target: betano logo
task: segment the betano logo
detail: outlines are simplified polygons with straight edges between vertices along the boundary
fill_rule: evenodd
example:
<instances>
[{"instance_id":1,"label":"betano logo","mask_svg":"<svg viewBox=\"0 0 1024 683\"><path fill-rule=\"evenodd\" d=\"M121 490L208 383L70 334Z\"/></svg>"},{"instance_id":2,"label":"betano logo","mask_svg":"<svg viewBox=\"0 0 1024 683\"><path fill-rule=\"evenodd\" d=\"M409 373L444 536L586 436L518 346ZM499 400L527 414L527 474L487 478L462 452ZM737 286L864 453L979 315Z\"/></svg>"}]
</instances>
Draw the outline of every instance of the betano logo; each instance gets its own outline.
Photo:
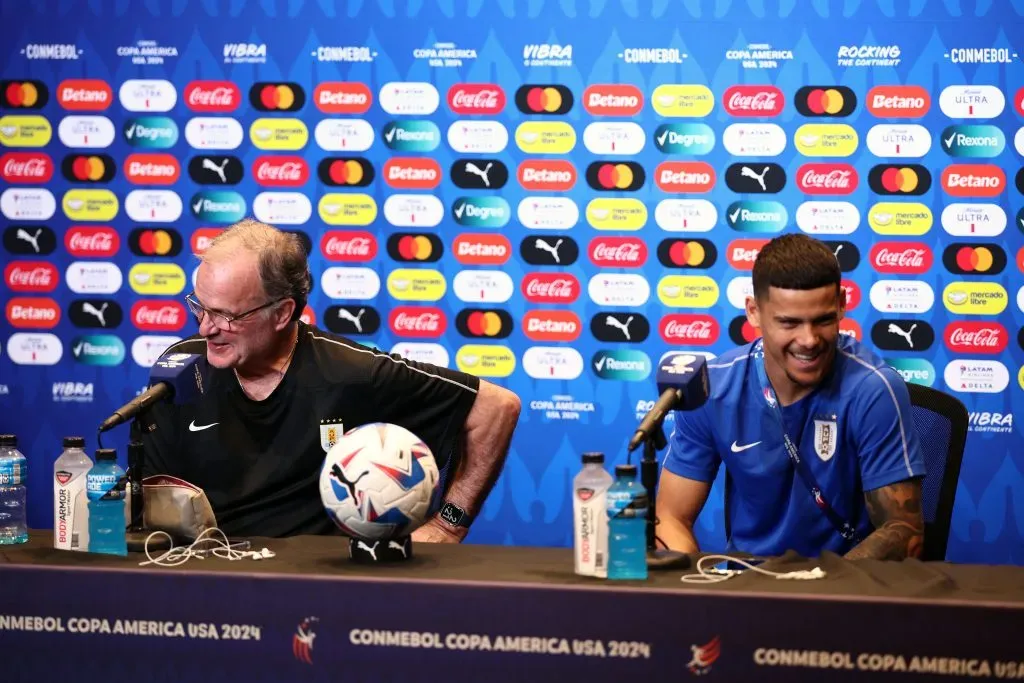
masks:
<instances>
[{"instance_id":1,"label":"betano logo","mask_svg":"<svg viewBox=\"0 0 1024 683\"><path fill-rule=\"evenodd\" d=\"M500 345L488 345L470 344L460 347L456 354L456 365L460 371L480 377L508 377L516 368L516 358L511 349Z\"/></svg>"},{"instance_id":2,"label":"betano logo","mask_svg":"<svg viewBox=\"0 0 1024 683\"><path fill-rule=\"evenodd\" d=\"M6 316L8 321L13 327L21 329L51 329L59 323L61 318L61 309L53 299L46 297L14 297L8 300L6 307Z\"/></svg>"},{"instance_id":3,"label":"betano logo","mask_svg":"<svg viewBox=\"0 0 1024 683\"><path fill-rule=\"evenodd\" d=\"M924 116L930 108L930 96L927 90L921 86L911 85L881 85L873 87L869 90L866 101L867 108L871 114L879 118L919 118Z\"/></svg>"},{"instance_id":4,"label":"betano logo","mask_svg":"<svg viewBox=\"0 0 1024 683\"><path fill-rule=\"evenodd\" d=\"M1009 298L1007 292L1000 284L993 282L954 282L947 285L943 291L942 300L947 310L956 314L967 315L993 315L1001 313L1006 309Z\"/></svg>"},{"instance_id":5,"label":"betano logo","mask_svg":"<svg viewBox=\"0 0 1024 683\"><path fill-rule=\"evenodd\" d=\"M713 109L715 100L712 91L704 85L690 84L664 84L656 87L651 96L651 102L657 114L664 117L687 117L700 118L708 116Z\"/></svg>"},{"instance_id":6,"label":"betano logo","mask_svg":"<svg viewBox=\"0 0 1024 683\"><path fill-rule=\"evenodd\" d=\"M397 189L415 189L419 190L432 189L438 186L442 179L442 172L438 162L433 159L417 157L391 157L385 164L383 170L383 177L388 185Z\"/></svg>"},{"instance_id":7,"label":"betano logo","mask_svg":"<svg viewBox=\"0 0 1024 683\"><path fill-rule=\"evenodd\" d=\"M457 236L452 244L452 249L456 258L460 263L468 265L501 265L507 262L512 254L512 247L510 241L504 235L483 233L464 233Z\"/></svg>"},{"instance_id":8,"label":"betano logo","mask_svg":"<svg viewBox=\"0 0 1024 683\"><path fill-rule=\"evenodd\" d=\"M66 79L60 83L57 89L57 100L62 108L73 111L101 111L109 108L113 100L113 94L110 85L104 81L96 79Z\"/></svg>"},{"instance_id":9,"label":"betano logo","mask_svg":"<svg viewBox=\"0 0 1024 683\"><path fill-rule=\"evenodd\" d=\"M115 194L109 190L103 189L74 189L69 191L62 197L62 207L65 214L71 221L109 221L118 215L119 203Z\"/></svg>"},{"instance_id":10,"label":"betano logo","mask_svg":"<svg viewBox=\"0 0 1024 683\"><path fill-rule=\"evenodd\" d=\"M577 178L576 169L570 161L560 160L534 160L528 159L520 163L517 170L517 178L520 184L524 189L534 191L568 191L575 185Z\"/></svg>"},{"instance_id":11,"label":"betano logo","mask_svg":"<svg viewBox=\"0 0 1024 683\"><path fill-rule=\"evenodd\" d=\"M597 198L589 202L585 212L588 223L597 230L610 230L633 231L639 230L646 224L648 215L646 207L642 201L629 198Z\"/></svg>"},{"instance_id":12,"label":"betano logo","mask_svg":"<svg viewBox=\"0 0 1024 683\"><path fill-rule=\"evenodd\" d=\"M714 187L716 179L715 171L710 165L704 162L682 162L673 161L660 163L655 170L654 179L658 188L665 192L678 193L707 193Z\"/></svg>"},{"instance_id":13,"label":"betano logo","mask_svg":"<svg viewBox=\"0 0 1024 683\"><path fill-rule=\"evenodd\" d=\"M362 114L369 110L373 101L372 93L365 84L356 82L321 82L314 90L313 100L316 107L321 111L328 114L344 114L349 115Z\"/></svg>"},{"instance_id":14,"label":"betano logo","mask_svg":"<svg viewBox=\"0 0 1024 683\"><path fill-rule=\"evenodd\" d=\"M636 115L643 109L644 99L642 92L636 86L623 84L596 84L586 88L583 95L583 106L588 113L594 116L613 116L630 117Z\"/></svg>"},{"instance_id":15,"label":"betano logo","mask_svg":"<svg viewBox=\"0 0 1024 683\"><path fill-rule=\"evenodd\" d=\"M602 379L637 382L645 380L650 374L652 365L649 357L641 351L625 349L615 349L611 350L598 350L591 359L591 366L595 374Z\"/></svg>"},{"instance_id":16,"label":"betano logo","mask_svg":"<svg viewBox=\"0 0 1024 683\"><path fill-rule=\"evenodd\" d=\"M663 305L674 308L710 308L718 301L720 294L719 286L715 280L707 276L701 276L667 275L659 281L656 289L658 297Z\"/></svg>"},{"instance_id":17,"label":"betano logo","mask_svg":"<svg viewBox=\"0 0 1024 683\"><path fill-rule=\"evenodd\" d=\"M24 148L44 147L52 139L52 128L48 120L40 116L7 115L0 117L0 144L7 147Z\"/></svg>"},{"instance_id":18,"label":"betano logo","mask_svg":"<svg viewBox=\"0 0 1024 683\"><path fill-rule=\"evenodd\" d=\"M176 295L184 290L186 283L186 276L184 270L175 263L138 263L131 268L128 276L129 284L134 292L145 295Z\"/></svg>"},{"instance_id":19,"label":"betano logo","mask_svg":"<svg viewBox=\"0 0 1024 683\"><path fill-rule=\"evenodd\" d=\"M334 193L327 193L321 197L318 203L318 215L323 222L330 225L365 226L372 223L377 215L377 206L372 196L359 193L348 194Z\"/></svg>"},{"instance_id":20,"label":"betano logo","mask_svg":"<svg viewBox=\"0 0 1024 683\"><path fill-rule=\"evenodd\" d=\"M404 301L436 301L442 298L446 292L447 286L445 278L439 271L430 269L396 269L389 273L387 279L387 290L393 298Z\"/></svg>"},{"instance_id":21,"label":"betano logo","mask_svg":"<svg viewBox=\"0 0 1024 683\"><path fill-rule=\"evenodd\" d=\"M1006 189L1006 177L1004 171L999 166L978 164L955 164L947 167L943 170L941 178L943 190L949 195L959 197L996 197Z\"/></svg>"},{"instance_id":22,"label":"betano logo","mask_svg":"<svg viewBox=\"0 0 1024 683\"><path fill-rule=\"evenodd\" d=\"M123 171L127 180L134 184L159 185L172 185L179 179L181 170L179 163L173 155L164 154L136 153L128 156L123 163ZM96 170L89 166L90 171Z\"/></svg>"},{"instance_id":23,"label":"betano logo","mask_svg":"<svg viewBox=\"0 0 1024 683\"><path fill-rule=\"evenodd\" d=\"M516 128L515 137L517 145L521 151L531 154L567 154L575 147L577 139L576 132L569 123L558 121L528 121L521 124Z\"/></svg>"},{"instance_id":24,"label":"betano logo","mask_svg":"<svg viewBox=\"0 0 1024 683\"><path fill-rule=\"evenodd\" d=\"M397 120L387 123L382 130L382 136L387 147L392 150L403 152L428 152L437 148L440 144L441 134L437 125L430 121L424 120Z\"/></svg>"},{"instance_id":25,"label":"betano logo","mask_svg":"<svg viewBox=\"0 0 1024 683\"><path fill-rule=\"evenodd\" d=\"M669 123L659 125L654 132L653 137L657 149L666 154L684 154L696 156L701 156L710 153L715 145L716 138L713 130L705 123Z\"/></svg>"},{"instance_id":26,"label":"betano logo","mask_svg":"<svg viewBox=\"0 0 1024 683\"><path fill-rule=\"evenodd\" d=\"M760 250L770 240L764 239L737 239L730 242L727 248L726 257L730 266L738 270L747 271L751 271L757 256Z\"/></svg>"},{"instance_id":27,"label":"betano logo","mask_svg":"<svg viewBox=\"0 0 1024 683\"><path fill-rule=\"evenodd\" d=\"M846 124L804 124L797 129L794 135L795 146L799 152L805 156L814 157L847 157L853 154L857 149L859 141L858 134L854 128Z\"/></svg>"},{"instance_id":28,"label":"betano logo","mask_svg":"<svg viewBox=\"0 0 1024 683\"><path fill-rule=\"evenodd\" d=\"M521 325L524 335L531 340L546 342L572 342L578 338L582 329L582 323L576 314L567 310L530 310L523 316Z\"/></svg>"},{"instance_id":29,"label":"betano logo","mask_svg":"<svg viewBox=\"0 0 1024 683\"><path fill-rule=\"evenodd\" d=\"M940 136L940 145L947 154L955 158L988 158L995 157L1002 153L1006 144L1005 135L998 127L990 125L953 125L944 129Z\"/></svg>"},{"instance_id":30,"label":"betano logo","mask_svg":"<svg viewBox=\"0 0 1024 683\"><path fill-rule=\"evenodd\" d=\"M874 232L883 235L919 236L928 233L933 224L933 216L929 207L921 203L908 203L883 202L873 205L868 211L868 223Z\"/></svg>"},{"instance_id":31,"label":"betano logo","mask_svg":"<svg viewBox=\"0 0 1024 683\"><path fill-rule=\"evenodd\" d=\"M254 146L261 150L294 151L304 148L309 141L309 133L305 123L297 118L259 118L252 122L249 131L249 137Z\"/></svg>"}]
</instances>

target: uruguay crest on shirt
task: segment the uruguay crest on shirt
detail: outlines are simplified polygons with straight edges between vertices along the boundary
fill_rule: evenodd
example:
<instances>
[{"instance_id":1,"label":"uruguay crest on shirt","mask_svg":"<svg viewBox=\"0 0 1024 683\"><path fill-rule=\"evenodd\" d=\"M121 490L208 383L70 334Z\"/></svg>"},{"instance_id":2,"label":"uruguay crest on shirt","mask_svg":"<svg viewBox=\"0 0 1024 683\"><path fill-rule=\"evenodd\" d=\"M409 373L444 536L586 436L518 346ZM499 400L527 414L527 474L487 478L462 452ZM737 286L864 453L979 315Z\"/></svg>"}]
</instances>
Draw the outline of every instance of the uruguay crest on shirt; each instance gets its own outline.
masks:
<instances>
[{"instance_id":1,"label":"uruguay crest on shirt","mask_svg":"<svg viewBox=\"0 0 1024 683\"><path fill-rule=\"evenodd\" d=\"M835 420L830 420L814 419L815 430L814 435L814 448L816 453L821 460L827 462L832 458L835 453L837 442L837 424Z\"/></svg>"}]
</instances>

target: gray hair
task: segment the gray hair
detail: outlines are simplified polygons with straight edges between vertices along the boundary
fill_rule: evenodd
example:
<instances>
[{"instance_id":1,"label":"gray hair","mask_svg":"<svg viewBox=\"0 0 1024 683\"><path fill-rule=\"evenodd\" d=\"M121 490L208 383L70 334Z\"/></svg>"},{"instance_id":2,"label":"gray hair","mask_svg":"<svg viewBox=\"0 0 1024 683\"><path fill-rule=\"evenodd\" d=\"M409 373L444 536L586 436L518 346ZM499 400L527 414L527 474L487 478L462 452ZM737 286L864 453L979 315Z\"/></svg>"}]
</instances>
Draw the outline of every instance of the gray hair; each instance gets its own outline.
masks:
<instances>
[{"instance_id":1,"label":"gray hair","mask_svg":"<svg viewBox=\"0 0 1024 683\"><path fill-rule=\"evenodd\" d=\"M307 301L312 285L312 279L305 250L298 236L281 230L251 218L245 218L218 235L212 240L209 247L199 259L205 261L227 257L240 248L255 254L258 261L259 275L264 291L271 300L292 298L296 305L291 321L299 320Z\"/></svg>"}]
</instances>

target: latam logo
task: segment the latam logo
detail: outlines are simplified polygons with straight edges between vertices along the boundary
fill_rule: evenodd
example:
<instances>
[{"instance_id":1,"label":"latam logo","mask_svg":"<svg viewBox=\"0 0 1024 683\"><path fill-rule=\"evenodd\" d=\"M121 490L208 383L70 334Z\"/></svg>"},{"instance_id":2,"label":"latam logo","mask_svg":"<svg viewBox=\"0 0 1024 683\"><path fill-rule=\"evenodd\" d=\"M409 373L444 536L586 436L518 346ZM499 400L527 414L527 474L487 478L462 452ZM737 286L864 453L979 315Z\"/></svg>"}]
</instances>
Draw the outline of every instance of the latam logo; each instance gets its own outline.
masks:
<instances>
[{"instance_id":1,"label":"latam logo","mask_svg":"<svg viewBox=\"0 0 1024 683\"><path fill-rule=\"evenodd\" d=\"M869 299L874 309L884 313L923 313L928 311L933 307L935 299L934 291L928 283L918 280L879 280L872 285L869 291Z\"/></svg>"},{"instance_id":2,"label":"latam logo","mask_svg":"<svg viewBox=\"0 0 1024 683\"><path fill-rule=\"evenodd\" d=\"M14 183L24 183L31 184L48 182L53 177L54 167L53 163L49 155L39 152L9 152L0 157L0 176L5 182Z\"/></svg>"},{"instance_id":3,"label":"latam logo","mask_svg":"<svg viewBox=\"0 0 1024 683\"><path fill-rule=\"evenodd\" d=\"M999 393L1005 390L1009 383L1009 373L1005 365L997 361L970 359L954 359L946 365L943 375L946 385L951 389L959 393Z\"/></svg>"},{"instance_id":4,"label":"latam logo","mask_svg":"<svg viewBox=\"0 0 1024 683\"><path fill-rule=\"evenodd\" d=\"M372 269L365 267L329 267L321 274L320 287L327 296L333 299L343 299L366 300L375 298L380 292L380 279L378 274Z\"/></svg>"},{"instance_id":5,"label":"latam logo","mask_svg":"<svg viewBox=\"0 0 1024 683\"><path fill-rule=\"evenodd\" d=\"M188 318L184 305L174 300L143 299L135 302L132 307L130 315L133 325L140 330L151 332L156 331L175 332L181 330L185 325Z\"/></svg>"},{"instance_id":6,"label":"latam logo","mask_svg":"<svg viewBox=\"0 0 1024 683\"><path fill-rule=\"evenodd\" d=\"M718 340L720 333L720 326L718 321L710 315L704 314L670 314L663 317L659 324L659 334L665 342L671 345L689 345L708 346L713 344Z\"/></svg>"},{"instance_id":7,"label":"latam logo","mask_svg":"<svg viewBox=\"0 0 1024 683\"><path fill-rule=\"evenodd\" d=\"M801 87L795 95L795 106L801 115L809 117L847 117L856 109L857 99L853 91L848 87L839 85L829 86L812 86Z\"/></svg>"},{"instance_id":8,"label":"latam logo","mask_svg":"<svg viewBox=\"0 0 1024 683\"><path fill-rule=\"evenodd\" d=\"M7 188L0 196L0 212L6 218L12 220L46 220L52 217L55 212L56 204L54 196L48 189L42 188Z\"/></svg>"},{"instance_id":9,"label":"latam logo","mask_svg":"<svg viewBox=\"0 0 1024 683\"><path fill-rule=\"evenodd\" d=\"M379 104L384 111L393 115L429 115L438 109L440 98L438 91L432 84L425 82L390 82L382 86L378 94Z\"/></svg>"},{"instance_id":10,"label":"latam logo","mask_svg":"<svg viewBox=\"0 0 1024 683\"><path fill-rule=\"evenodd\" d=\"M521 283L521 292L530 303L572 303L579 297L581 290L579 282L576 277L570 274L552 273L531 273L524 277Z\"/></svg>"},{"instance_id":11,"label":"latam logo","mask_svg":"<svg viewBox=\"0 0 1024 683\"><path fill-rule=\"evenodd\" d=\"M120 245L120 238L118 232L111 227L103 226L72 226L65 232L64 241L67 251L76 258L101 257L110 257L118 252Z\"/></svg>"},{"instance_id":12,"label":"latam logo","mask_svg":"<svg viewBox=\"0 0 1024 683\"><path fill-rule=\"evenodd\" d=\"M803 193L813 195L849 195L857 189L859 180L857 172L852 165L844 163L809 163L801 166L798 170L796 175L798 187Z\"/></svg>"},{"instance_id":13,"label":"latam logo","mask_svg":"<svg viewBox=\"0 0 1024 683\"><path fill-rule=\"evenodd\" d=\"M517 219L524 227L534 230L558 230L571 228L579 222L579 209L573 200L567 197L550 197L534 195L530 195L521 200L517 207ZM620 225L618 229L627 230L632 228L627 225Z\"/></svg>"},{"instance_id":14,"label":"latam logo","mask_svg":"<svg viewBox=\"0 0 1024 683\"><path fill-rule=\"evenodd\" d=\"M284 225L303 225L308 221L312 213L312 205L307 195L300 192L261 192L252 200L252 213L258 221L277 226Z\"/></svg>"},{"instance_id":15,"label":"latam logo","mask_svg":"<svg viewBox=\"0 0 1024 683\"><path fill-rule=\"evenodd\" d=\"M572 342L578 338L582 330L582 323L576 314L567 310L533 310L525 313L521 324L524 335L533 341L550 342Z\"/></svg>"},{"instance_id":16,"label":"latam logo","mask_svg":"<svg viewBox=\"0 0 1024 683\"><path fill-rule=\"evenodd\" d=\"M878 272L888 274L922 274L930 270L933 262L933 255L931 250L925 243L909 242L881 242L874 245L869 254L869 259L873 268Z\"/></svg>"},{"instance_id":17,"label":"latam logo","mask_svg":"<svg viewBox=\"0 0 1024 683\"><path fill-rule=\"evenodd\" d=\"M434 159L422 157L412 157L404 158L392 157L384 164L383 175L387 185L397 189L415 189L419 190L432 189L438 186L443 178L440 166Z\"/></svg>"},{"instance_id":18,"label":"latam logo","mask_svg":"<svg viewBox=\"0 0 1024 683\"><path fill-rule=\"evenodd\" d=\"M527 84L520 87L515 94L515 102L520 111L526 114L561 115L568 113L572 108L574 101L572 93L566 86L554 84L544 85Z\"/></svg>"},{"instance_id":19,"label":"latam logo","mask_svg":"<svg viewBox=\"0 0 1024 683\"><path fill-rule=\"evenodd\" d=\"M103 111L110 107L113 101L113 93L109 84L104 81L96 79L68 79L61 82L57 89L57 100L62 108L72 111Z\"/></svg>"},{"instance_id":20,"label":"latam logo","mask_svg":"<svg viewBox=\"0 0 1024 683\"><path fill-rule=\"evenodd\" d=\"M233 118L221 117L194 117L187 122L185 128L185 139L192 148L203 150L233 150L240 146L244 137L244 133L240 123Z\"/></svg>"},{"instance_id":21,"label":"latam logo","mask_svg":"<svg viewBox=\"0 0 1024 683\"><path fill-rule=\"evenodd\" d=\"M16 81L6 80L0 80L0 103L6 108L39 109L46 105L49 99L49 92L45 84L37 80L20 80Z\"/></svg>"},{"instance_id":22,"label":"latam logo","mask_svg":"<svg viewBox=\"0 0 1024 683\"><path fill-rule=\"evenodd\" d=\"M930 96L927 90L921 86L909 85L881 85L873 87L868 93L866 104L867 108L872 115L879 118L919 118L925 115L930 108Z\"/></svg>"},{"instance_id":23,"label":"latam logo","mask_svg":"<svg viewBox=\"0 0 1024 683\"><path fill-rule=\"evenodd\" d=\"M953 243L946 247L943 253L943 264L949 272L957 274L980 274L993 275L1001 273L1007 265L1007 256L1004 250L999 245L992 243Z\"/></svg>"},{"instance_id":24,"label":"latam logo","mask_svg":"<svg viewBox=\"0 0 1024 683\"><path fill-rule=\"evenodd\" d=\"M352 262L366 262L371 261L376 257L378 249L376 237L367 231L350 231L330 230L323 235L320 244L321 252L329 261ZM429 239L428 244L424 250L429 256Z\"/></svg>"},{"instance_id":25,"label":"latam logo","mask_svg":"<svg viewBox=\"0 0 1024 683\"><path fill-rule=\"evenodd\" d=\"M450 124L446 135L449 146L456 152L461 153L484 154L493 154L502 152L508 146L508 130L503 124L497 121L485 120L460 120Z\"/></svg>"},{"instance_id":26,"label":"latam logo","mask_svg":"<svg viewBox=\"0 0 1024 683\"><path fill-rule=\"evenodd\" d=\"M6 285L14 292L49 292L55 289L59 280L59 276L56 267L51 263L40 261L13 261L7 264L4 272Z\"/></svg>"},{"instance_id":27,"label":"latam logo","mask_svg":"<svg viewBox=\"0 0 1024 683\"><path fill-rule=\"evenodd\" d=\"M877 194L888 195L922 195L930 189L932 182L931 175L927 168L919 164L905 164L901 165L887 164L881 164L873 167L869 173L868 180L871 190Z\"/></svg>"},{"instance_id":28,"label":"latam logo","mask_svg":"<svg viewBox=\"0 0 1024 683\"><path fill-rule=\"evenodd\" d=\"M695 239L687 240L670 238L663 241L659 244L657 252L658 258L662 265L671 268L710 268L717 260L717 249L712 241L703 239Z\"/></svg>"},{"instance_id":29,"label":"latam logo","mask_svg":"<svg viewBox=\"0 0 1024 683\"><path fill-rule=\"evenodd\" d=\"M728 114L738 117L773 117L779 115L784 108L785 98L782 92L777 87L769 85L735 85L727 89L721 98Z\"/></svg>"},{"instance_id":30,"label":"latam logo","mask_svg":"<svg viewBox=\"0 0 1024 683\"><path fill-rule=\"evenodd\" d=\"M314 104L320 111L330 114L343 114L347 115L362 114L369 110L373 101L372 93L365 84L356 82L322 82L314 89L313 100Z\"/></svg>"},{"instance_id":31,"label":"latam logo","mask_svg":"<svg viewBox=\"0 0 1024 683\"><path fill-rule=\"evenodd\" d=\"M59 323L61 318L61 310L54 300L46 297L13 297L6 304L6 316L8 321L13 327L21 329L51 329Z\"/></svg>"},{"instance_id":32,"label":"latam logo","mask_svg":"<svg viewBox=\"0 0 1024 683\"><path fill-rule=\"evenodd\" d=\"M946 326L944 334L947 347L953 352L989 354L993 355L1002 353L1006 348L1009 342L1009 335L1006 329L1000 323L992 321L957 321Z\"/></svg>"},{"instance_id":33,"label":"latam logo","mask_svg":"<svg viewBox=\"0 0 1024 683\"><path fill-rule=\"evenodd\" d=\"M128 156L123 163L123 171L126 179L133 184L162 185L172 185L179 179L181 171L179 163L175 157L169 154L134 153Z\"/></svg>"},{"instance_id":34,"label":"latam logo","mask_svg":"<svg viewBox=\"0 0 1024 683\"><path fill-rule=\"evenodd\" d=\"M204 113L228 113L237 109L241 102L241 92L237 85L228 81L199 80L190 82L184 89L183 98L187 107L193 111Z\"/></svg>"},{"instance_id":35,"label":"latam logo","mask_svg":"<svg viewBox=\"0 0 1024 683\"><path fill-rule=\"evenodd\" d=\"M435 234L396 233L389 236L387 243L387 252L392 259L402 262L437 262L443 254L444 250L443 243ZM367 236L371 233L339 233L345 239L353 238L358 234Z\"/></svg>"},{"instance_id":36,"label":"latam logo","mask_svg":"<svg viewBox=\"0 0 1024 683\"><path fill-rule=\"evenodd\" d=\"M637 268L642 266L647 262L648 250L645 242L639 238L629 237L596 237L589 243L588 250L590 259L593 264L604 267L616 267Z\"/></svg>"},{"instance_id":37,"label":"latam logo","mask_svg":"<svg viewBox=\"0 0 1024 683\"><path fill-rule=\"evenodd\" d=\"M534 191L567 191L573 188L577 179L576 169L570 161L560 160L526 160L521 163L517 170L517 180L524 189Z\"/></svg>"},{"instance_id":38,"label":"latam logo","mask_svg":"<svg viewBox=\"0 0 1024 683\"><path fill-rule=\"evenodd\" d=\"M506 236L498 234L476 233L464 233L457 236L452 244L452 250L456 258L460 263L468 265L501 265L507 262L512 254L512 245Z\"/></svg>"},{"instance_id":39,"label":"latam logo","mask_svg":"<svg viewBox=\"0 0 1024 683\"><path fill-rule=\"evenodd\" d=\"M450 87L447 94L447 102L450 109L455 113L461 115L494 115L503 111L506 104L506 96L504 91L499 85L488 83L458 83Z\"/></svg>"},{"instance_id":40,"label":"latam logo","mask_svg":"<svg viewBox=\"0 0 1024 683\"><path fill-rule=\"evenodd\" d=\"M456 327L461 335L471 338L484 338L503 339L508 337L513 330L514 324L511 315L506 311L498 309L488 309L471 308L461 310L456 317Z\"/></svg>"},{"instance_id":41,"label":"latam logo","mask_svg":"<svg viewBox=\"0 0 1024 683\"><path fill-rule=\"evenodd\" d=\"M971 164L955 164L947 167L943 170L941 178L943 190L949 195L959 197L996 197L1006 189L1006 175L1000 167L993 165Z\"/></svg>"},{"instance_id":42,"label":"latam logo","mask_svg":"<svg viewBox=\"0 0 1024 683\"><path fill-rule=\"evenodd\" d=\"M292 112L300 110L305 105L305 92L298 84L289 82L279 83L257 82L249 89L249 100L254 109L265 112Z\"/></svg>"},{"instance_id":43,"label":"latam logo","mask_svg":"<svg viewBox=\"0 0 1024 683\"><path fill-rule=\"evenodd\" d=\"M408 306L398 306L391 309L389 316L389 326L392 332L398 336L409 338L437 338L443 335L447 328L447 317L441 309L434 307Z\"/></svg>"},{"instance_id":44,"label":"latam logo","mask_svg":"<svg viewBox=\"0 0 1024 683\"><path fill-rule=\"evenodd\" d=\"M735 269L745 271L752 271L757 256L762 247L769 242L765 239L737 239L729 243L727 247L726 257L730 266Z\"/></svg>"},{"instance_id":45,"label":"latam logo","mask_svg":"<svg viewBox=\"0 0 1024 683\"><path fill-rule=\"evenodd\" d=\"M655 169L655 182L659 189L665 192L678 193L706 193L714 187L716 178L714 169L708 164L704 162L663 162Z\"/></svg>"},{"instance_id":46,"label":"latam logo","mask_svg":"<svg viewBox=\"0 0 1024 683\"><path fill-rule=\"evenodd\" d=\"M310 173L307 162L300 156L261 156L256 158L251 167L253 177L259 185L266 187L299 187L307 183Z\"/></svg>"},{"instance_id":47,"label":"latam logo","mask_svg":"<svg viewBox=\"0 0 1024 683\"><path fill-rule=\"evenodd\" d=\"M588 113L595 116L615 116L628 117L636 115L644 108L644 98L642 93L636 86L620 84L599 84L586 87L583 96L583 106Z\"/></svg>"},{"instance_id":48,"label":"latam logo","mask_svg":"<svg viewBox=\"0 0 1024 683\"><path fill-rule=\"evenodd\" d=\"M601 306L632 307L645 305L650 295L650 285L647 279L639 275L629 274L601 273L591 278L588 283L588 295L593 302Z\"/></svg>"}]
</instances>

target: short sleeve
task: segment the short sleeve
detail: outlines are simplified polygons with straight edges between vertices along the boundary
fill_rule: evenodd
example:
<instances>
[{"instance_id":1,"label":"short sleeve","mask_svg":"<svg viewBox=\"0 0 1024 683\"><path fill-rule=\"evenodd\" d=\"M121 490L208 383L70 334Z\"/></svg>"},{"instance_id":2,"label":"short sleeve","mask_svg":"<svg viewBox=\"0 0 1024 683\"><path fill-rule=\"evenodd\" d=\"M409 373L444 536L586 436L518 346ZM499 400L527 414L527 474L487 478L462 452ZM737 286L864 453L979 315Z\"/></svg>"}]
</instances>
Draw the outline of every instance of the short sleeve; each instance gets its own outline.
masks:
<instances>
[{"instance_id":1,"label":"short sleeve","mask_svg":"<svg viewBox=\"0 0 1024 683\"><path fill-rule=\"evenodd\" d=\"M716 476L721 460L716 448L709 422L707 402L701 408L691 411L675 411L675 426L668 440L668 448L663 467L673 474L701 482L712 483Z\"/></svg>"},{"instance_id":2,"label":"short sleeve","mask_svg":"<svg viewBox=\"0 0 1024 683\"><path fill-rule=\"evenodd\" d=\"M908 479L924 476L925 467L914 425L908 390L904 381L894 370L884 366L875 369L864 381L856 393L850 420L857 426L850 431L854 436L858 454L863 488L867 491Z\"/></svg>"}]
</instances>

